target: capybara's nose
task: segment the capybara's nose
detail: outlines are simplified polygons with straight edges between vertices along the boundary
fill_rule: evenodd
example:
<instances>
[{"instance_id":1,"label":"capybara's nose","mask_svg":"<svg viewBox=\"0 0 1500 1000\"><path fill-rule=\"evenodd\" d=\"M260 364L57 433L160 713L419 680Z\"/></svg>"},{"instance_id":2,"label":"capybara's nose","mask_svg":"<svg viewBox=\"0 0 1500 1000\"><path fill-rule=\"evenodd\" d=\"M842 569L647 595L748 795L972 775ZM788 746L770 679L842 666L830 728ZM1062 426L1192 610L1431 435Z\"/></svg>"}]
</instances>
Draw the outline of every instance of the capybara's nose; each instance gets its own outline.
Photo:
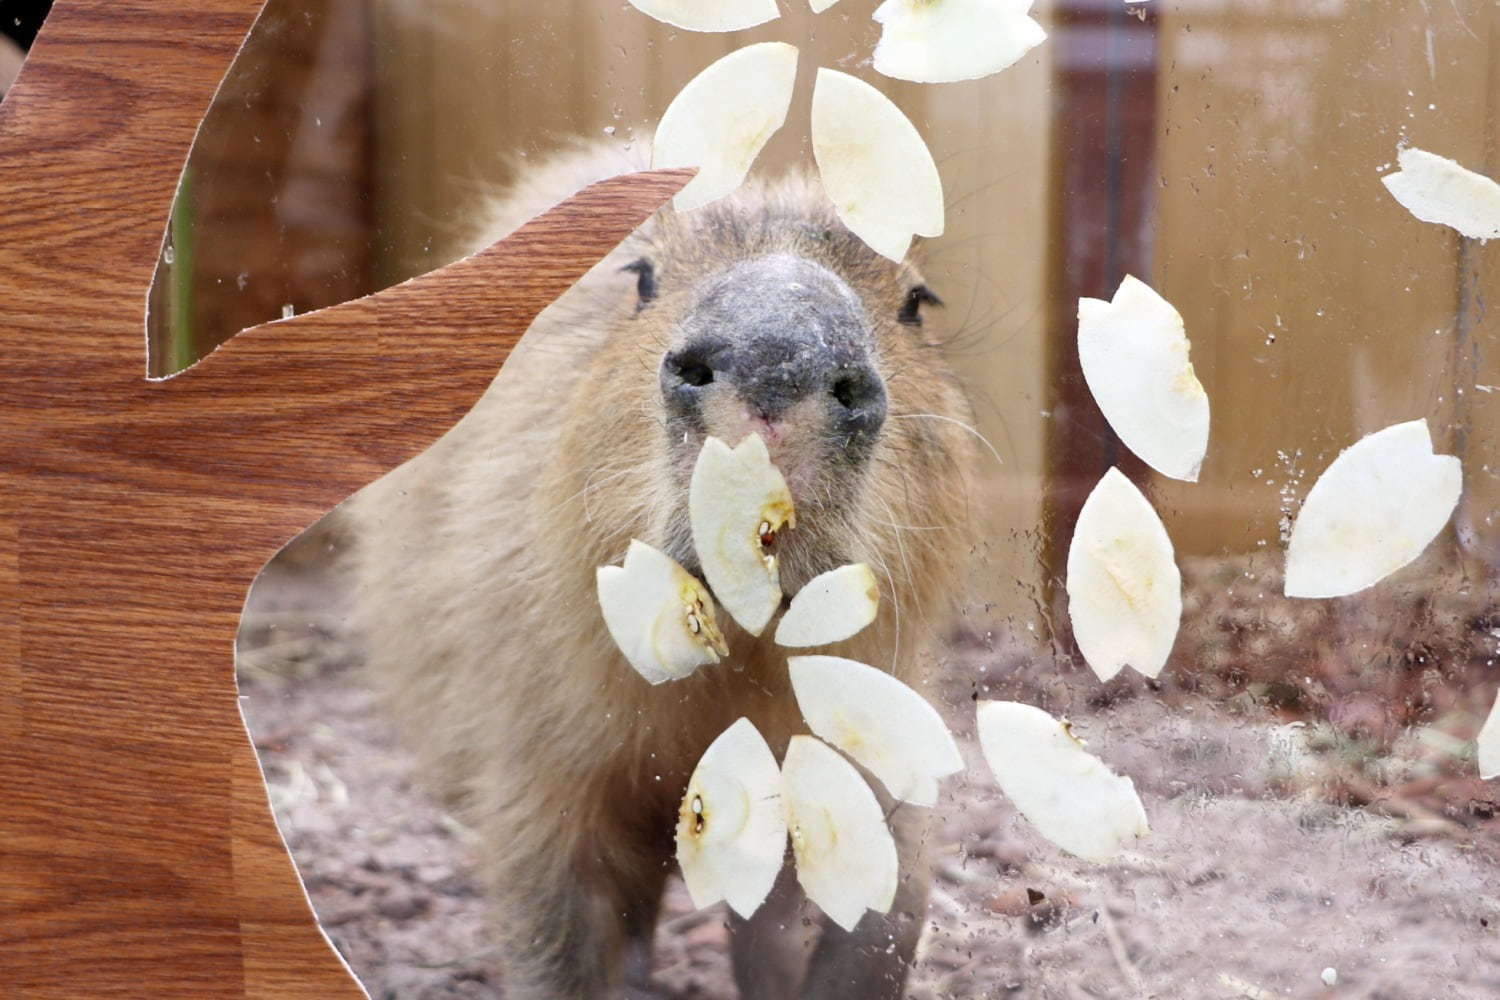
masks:
<instances>
[{"instance_id":1,"label":"capybara's nose","mask_svg":"<svg viewBox=\"0 0 1500 1000\"><path fill-rule=\"evenodd\" d=\"M684 320L682 345L665 356L661 371L663 397L671 414L702 426L701 408L710 393L731 392L750 415L773 424L786 418L791 408L805 400L823 400L822 418L829 433L853 440L872 437L884 422L887 407L886 388L872 361L872 333L861 301L841 278L815 262L789 255L770 255L737 264L712 282Z\"/></svg>"},{"instance_id":2,"label":"capybara's nose","mask_svg":"<svg viewBox=\"0 0 1500 1000\"><path fill-rule=\"evenodd\" d=\"M755 415L772 424L782 419L794 405L808 398L824 399L828 429L835 434L874 433L885 420L886 394L883 382L863 352L842 354L831 347L819 328L823 317L814 314L788 332L770 334L752 339L736 352L732 383L739 400Z\"/></svg>"}]
</instances>

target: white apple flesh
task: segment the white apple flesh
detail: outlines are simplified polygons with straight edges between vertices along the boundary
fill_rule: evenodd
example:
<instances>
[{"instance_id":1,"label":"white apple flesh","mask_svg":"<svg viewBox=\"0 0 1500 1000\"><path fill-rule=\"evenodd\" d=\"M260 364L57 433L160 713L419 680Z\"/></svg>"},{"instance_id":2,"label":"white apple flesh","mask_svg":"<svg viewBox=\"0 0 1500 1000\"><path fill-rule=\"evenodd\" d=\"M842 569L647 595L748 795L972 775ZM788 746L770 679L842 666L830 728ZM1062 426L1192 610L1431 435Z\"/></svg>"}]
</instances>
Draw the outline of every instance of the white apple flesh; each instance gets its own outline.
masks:
<instances>
[{"instance_id":1,"label":"white apple flesh","mask_svg":"<svg viewBox=\"0 0 1500 1000\"><path fill-rule=\"evenodd\" d=\"M932 155L917 129L898 107L871 85L847 74L821 67L817 75L812 105L812 145L823 185L843 224L875 251L898 262L904 259L914 236L937 237L945 231L942 182Z\"/></svg>"},{"instance_id":2,"label":"white apple flesh","mask_svg":"<svg viewBox=\"0 0 1500 1000\"><path fill-rule=\"evenodd\" d=\"M860 563L843 566L815 577L800 589L778 624L774 639L779 645L800 648L830 644L852 637L874 621L879 609L879 587L873 572L867 564Z\"/></svg>"},{"instance_id":3,"label":"white apple flesh","mask_svg":"<svg viewBox=\"0 0 1500 1000\"><path fill-rule=\"evenodd\" d=\"M1285 595L1300 598L1326 598L1348 595L1367 588L1414 560L1447 524L1462 492L1462 468L1458 457L1435 454L1425 419L1390 426L1367 436L1341 453L1325 470L1309 492L1294 523L1288 546L1285 577Z\"/></svg>"},{"instance_id":4,"label":"white apple flesh","mask_svg":"<svg viewBox=\"0 0 1500 1000\"><path fill-rule=\"evenodd\" d=\"M762 149L784 123L791 102L799 51L788 43L770 42L746 46L716 61L683 87L663 114L653 140L652 167L699 167L699 174L673 198L678 211L690 211L724 197L740 187Z\"/></svg>"},{"instance_id":5,"label":"white apple flesh","mask_svg":"<svg viewBox=\"0 0 1500 1000\"><path fill-rule=\"evenodd\" d=\"M800 709L812 732L848 755L878 778L892 797L928 808L937 804L938 779L961 770L964 764L952 737L937 711L916 691L889 674L853 660L831 656L794 656L789 659L790 680Z\"/></svg>"},{"instance_id":6,"label":"white apple flesh","mask_svg":"<svg viewBox=\"0 0 1500 1000\"><path fill-rule=\"evenodd\" d=\"M1099 759L1087 752L1068 726L1037 707L1014 702L982 701L977 709L977 730L983 754L1002 791L1027 821L1045 838L1072 855L1097 863L1108 861L1135 839L1150 832L1145 811L1130 779L1113 774Z\"/></svg>"},{"instance_id":7,"label":"white apple flesh","mask_svg":"<svg viewBox=\"0 0 1500 1000\"><path fill-rule=\"evenodd\" d=\"M799 883L808 897L845 931L852 931L867 909L887 913L894 899L898 876L897 851L877 798L856 769L838 753L810 736L792 736L782 768L788 825Z\"/></svg>"},{"instance_id":8,"label":"white apple flesh","mask_svg":"<svg viewBox=\"0 0 1500 1000\"><path fill-rule=\"evenodd\" d=\"M679 811L676 838L677 858L689 893L695 906L702 908L723 899L740 917L749 918L766 899L782 866L787 842L786 812L781 793L781 773L772 752L760 732L747 718L741 718L724 731L706 750L691 777Z\"/></svg>"},{"instance_id":9,"label":"white apple flesh","mask_svg":"<svg viewBox=\"0 0 1500 1000\"><path fill-rule=\"evenodd\" d=\"M1047 38L1044 29L1028 14L1032 0L885 0L872 17L884 27L872 59L875 70L889 77L921 83L942 83L976 79L997 73L1012 65Z\"/></svg>"},{"instance_id":10,"label":"white apple flesh","mask_svg":"<svg viewBox=\"0 0 1500 1000\"><path fill-rule=\"evenodd\" d=\"M632 540L622 566L602 566L595 572L598 598L608 631L633 668L653 685L685 677L701 666L718 662L728 651L716 620L713 600L704 585L665 554L637 540Z\"/></svg>"},{"instance_id":11,"label":"white apple flesh","mask_svg":"<svg viewBox=\"0 0 1500 1000\"><path fill-rule=\"evenodd\" d=\"M781 604L782 592L774 548L777 534L795 526L795 511L784 478L771 462L765 444L758 435L750 434L733 449L717 438L708 436L699 454L689 486L689 514L694 544L704 576L726 611L750 634L759 636Z\"/></svg>"},{"instance_id":12,"label":"white apple flesh","mask_svg":"<svg viewBox=\"0 0 1500 1000\"><path fill-rule=\"evenodd\" d=\"M1416 148L1399 150L1397 171L1382 178L1382 182L1397 201L1419 220L1451 227L1466 237L1483 240L1500 238L1500 183L1484 175L1465 168L1451 159Z\"/></svg>"},{"instance_id":13,"label":"white apple flesh","mask_svg":"<svg viewBox=\"0 0 1500 1000\"><path fill-rule=\"evenodd\" d=\"M1477 752L1479 773L1482 779L1488 780L1500 776L1500 693L1497 698L1477 737Z\"/></svg>"},{"instance_id":14,"label":"white apple flesh","mask_svg":"<svg viewBox=\"0 0 1500 1000\"><path fill-rule=\"evenodd\" d=\"M1193 369L1183 319L1176 309L1149 286L1127 275L1110 301L1082 298L1078 308L1078 348L1081 367L1089 388L1112 429L1126 446L1159 473L1179 480L1196 481L1207 449L1210 425L1209 400Z\"/></svg>"},{"instance_id":15,"label":"white apple flesh","mask_svg":"<svg viewBox=\"0 0 1500 1000\"><path fill-rule=\"evenodd\" d=\"M724 32L742 30L776 19L780 13L775 0L627 0L635 8L660 21L686 30L702 32Z\"/></svg>"},{"instance_id":16,"label":"white apple flesh","mask_svg":"<svg viewBox=\"0 0 1500 1000\"><path fill-rule=\"evenodd\" d=\"M1146 497L1117 468L1111 468L1095 487L1080 512L1068 556L1066 589L1069 601L1069 614L1075 639L1088 664L1102 681L1108 681L1127 665L1151 678L1161 674L1176 638L1182 612L1181 579L1167 532Z\"/></svg>"}]
</instances>

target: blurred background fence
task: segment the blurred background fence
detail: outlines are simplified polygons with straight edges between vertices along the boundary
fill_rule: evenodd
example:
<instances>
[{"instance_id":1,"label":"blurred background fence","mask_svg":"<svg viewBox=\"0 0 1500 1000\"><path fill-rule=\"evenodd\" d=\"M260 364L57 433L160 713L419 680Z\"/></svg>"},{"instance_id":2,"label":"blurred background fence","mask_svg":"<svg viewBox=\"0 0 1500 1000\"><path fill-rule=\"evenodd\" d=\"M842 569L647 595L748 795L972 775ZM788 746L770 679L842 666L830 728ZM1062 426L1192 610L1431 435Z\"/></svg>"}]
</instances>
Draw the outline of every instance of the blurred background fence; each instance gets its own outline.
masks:
<instances>
[{"instance_id":1,"label":"blurred background fence","mask_svg":"<svg viewBox=\"0 0 1500 1000\"><path fill-rule=\"evenodd\" d=\"M1498 541L1493 518L1500 362L1484 349L1500 287L1499 251L1411 219L1380 186L1402 142L1429 148L1489 174L1500 173L1500 4L1406 0L1060 0L1037 8L1051 38L1012 69L982 81L925 87L877 78L867 60L879 31L864 0L846 0L819 17L789 1L780 20L747 32L711 36L673 30L620 3L501 4L492 0L272 0L219 96L189 163L152 302L151 333L159 374L181 367L246 325L338 302L446 263L478 201L550 150L579 135L638 149L675 91L714 58L753 40L792 39L805 53L792 119L764 155L771 166L803 162L812 65L826 64L876 80L915 120L940 161L950 207L949 232L927 249L931 282L944 298L983 429L1005 460L986 469L992 549L980 588L987 603L1044 620L1077 505L1111 462L1147 482L1182 554L1231 556L1278 550L1286 519L1321 467L1358 436L1396 421L1427 415L1440 448L1463 456L1468 470L1465 504L1441 545L1477 580L1488 580ZM1117 444L1083 386L1074 349L1076 298L1109 297L1125 272L1152 282L1185 315L1197 368L1215 407L1212 440L1200 485L1155 478Z\"/></svg>"}]
</instances>

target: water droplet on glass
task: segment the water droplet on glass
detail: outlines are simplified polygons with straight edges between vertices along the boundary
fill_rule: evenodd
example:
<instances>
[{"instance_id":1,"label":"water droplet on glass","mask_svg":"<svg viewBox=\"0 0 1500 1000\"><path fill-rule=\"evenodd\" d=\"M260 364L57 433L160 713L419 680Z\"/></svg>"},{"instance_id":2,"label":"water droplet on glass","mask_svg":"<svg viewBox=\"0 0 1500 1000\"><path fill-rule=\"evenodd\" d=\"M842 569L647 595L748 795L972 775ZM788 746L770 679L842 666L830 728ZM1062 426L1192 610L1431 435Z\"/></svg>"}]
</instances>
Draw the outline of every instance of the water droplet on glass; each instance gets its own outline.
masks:
<instances>
[{"instance_id":1,"label":"water droplet on glass","mask_svg":"<svg viewBox=\"0 0 1500 1000\"><path fill-rule=\"evenodd\" d=\"M173 246L168 245L163 248L163 259L164 263L170 266L175 262L175 250Z\"/></svg>"}]
</instances>

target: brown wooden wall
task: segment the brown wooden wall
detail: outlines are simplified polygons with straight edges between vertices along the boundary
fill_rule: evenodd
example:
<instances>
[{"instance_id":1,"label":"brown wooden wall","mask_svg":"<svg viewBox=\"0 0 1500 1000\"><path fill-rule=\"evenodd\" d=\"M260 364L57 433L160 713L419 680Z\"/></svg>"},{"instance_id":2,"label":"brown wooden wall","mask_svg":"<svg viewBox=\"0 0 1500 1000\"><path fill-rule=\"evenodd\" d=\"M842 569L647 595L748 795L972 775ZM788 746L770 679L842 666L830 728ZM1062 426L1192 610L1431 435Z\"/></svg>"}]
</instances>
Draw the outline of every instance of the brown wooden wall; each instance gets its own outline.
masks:
<instances>
[{"instance_id":1,"label":"brown wooden wall","mask_svg":"<svg viewBox=\"0 0 1500 1000\"><path fill-rule=\"evenodd\" d=\"M1074 524L1086 498L1112 465L1139 481L1148 477L1147 468L1123 446L1094 402L1079 365L1076 333L1079 298L1110 296L1125 274L1151 272L1156 164L1155 123L1158 112L1159 23L1152 10L1128 11L1124 6L1092 0L1059 0L1053 10L1051 103L1053 156L1049 189L1044 372L1047 403L1043 421L1043 548L1036 568L1048 606L1055 610L1051 631L1060 637L1068 632L1062 586Z\"/></svg>"},{"instance_id":2,"label":"brown wooden wall","mask_svg":"<svg viewBox=\"0 0 1500 1000\"><path fill-rule=\"evenodd\" d=\"M1417 222L1388 195L1378 178L1393 169L1398 143L1409 142L1500 177L1500 5L1474 0L1426 4L1418 0L1257 0L1174 0L1163 6L1155 281L1186 317L1197 369L1212 401L1214 422L1202 486L1160 483L1156 492L1175 519L1173 534L1186 551L1245 551L1278 546L1278 509L1291 467L1301 474L1296 496L1304 496L1318 471L1357 437L1397 421L1427 416L1439 447L1464 455L1468 497L1458 523L1475 528L1474 545L1495 555L1496 529L1487 522L1497 494L1494 471L1500 450L1500 359L1492 345L1500 325L1500 246L1467 243L1447 228Z\"/></svg>"},{"instance_id":3,"label":"brown wooden wall","mask_svg":"<svg viewBox=\"0 0 1500 1000\"><path fill-rule=\"evenodd\" d=\"M1054 38L1020 65L983 83L925 87L880 81L862 61L877 36L864 6L844 2L818 18L791 2L782 21L734 36L698 36L661 27L627 6L445 4L382 0L376 18L378 189L386 279L413 273L451 254L447 237L484 186L510 176L509 155L538 156L572 134L638 142L678 87L712 59L748 41L794 40L825 63L875 79L911 114L939 157L953 210L949 233L934 249L934 282L950 301L983 428L1005 457L1006 469L989 481L995 557L979 587L988 596L1031 596L1052 522L1042 497L1065 499L1055 464L1091 440L1058 424L1059 389L1077 381L1070 351L1048 356L1047 347L1074 334L1068 320L1078 294L1108 295L1118 275L1090 275L1086 261L1116 261L1159 287L1185 314L1199 371L1214 403L1213 438L1200 486L1149 479L1183 553L1242 552L1277 546L1283 487L1302 497L1318 470L1357 436L1399 419L1427 414L1442 444L1475 450L1471 498L1487 508L1484 466L1500 395L1474 387L1500 383L1500 372L1485 373L1480 301L1498 301L1493 250L1411 219L1378 184L1403 138L1497 174L1497 6L1489 3L1422 4L1421 0L1295 4L1287 0L1153 0L1146 26L1103 0L1039 7ZM1103 163L1089 160L1089 128L1105 132L1110 62L1124 71L1123 175L1110 205ZM805 111L797 109L768 156L781 164L804 157ZM1065 243L1074 255L1049 274L1047 261ZM807 67L794 108L806 109ZM561 60L571 71L556 77L543 70ZM1112 236L1104 225L1110 211L1121 219Z\"/></svg>"},{"instance_id":4,"label":"brown wooden wall","mask_svg":"<svg viewBox=\"0 0 1500 1000\"><path fill-rule=\"evenodd\" d=\"M275 31L296 12L317 12L309 25L362 33L371 83L365 176L347 186L318 188L325 209L369 207L364 234L325 218L297 233L279 221L243 247L203 233L198 286L218 304L203 325L226 330L293 304L300 309L422 272L454 256L454 238L486 193L570 138L584 135L642 151L653 122L681 85L713 59L753 40L790 39L808 55L790 123L765 154L769 164L803 163L812 62L828 64L875 80L913 117L939 157L952 208L948 234L931 249L931 279L945 297L983 432L998 446L1005 467L987 467L992 551L975 596L1031 601L1050 545L1062 544L1083 483L1112 454L1145 475L1101 434L1069 348L1077 295L1107 295L1123 269L1153 281L1183 311L1215 413L1210 455L1200 486L1149 479L1184 553L1238 552L1278 546L1278 520L1339 448L1384 423L1424 414L1483 465L1497 393L1474 387L1500 383L1483 371L1482 301L1494 301L1493 251L1409 219L1377 182L1404 139L1497 174L1495 5L1331 0L1308 7L1278 0L1153 0L1142 23L1111 0L1076 0L1038 7L1053 39L1006 73L977 83L922 87L878 79L866 62L878 33L866 5L842 3L819 17L790 2L781 21L726 37L671 30L622 3L529 5L472 0L277 0L246 56L288 53L283 121L325 96L298 76L296 49L319 33ZM202 142L199 186L219 183L216 204L264 207L277 193L256 177L207 169L216 147ZM204 136L244 136L246 116L224 97ZM307 288L287 288L289 259L336 262ZM1471 500L1487 507L1486 477L1471 477ZM1112 134L1122 153L1115 178L1104 150ZM1467 504L1460 520L1483 536L1482 516Z\"/></svg>"},{"instance_id":5,"label":"brown wooden wall","mask_svg":"<svg viewBox=\"0 0 1500 1000\"><path fill-rule=\"evenodd\" d=\"M981 431L995 443L1005 465L987 461L988 514L996 541L986 577L1027 590L1041 542L1045 361L1051 135L1051 46L1045 46L1005 73L980 82L931 87L885 81L867 67L878 32L866 7L845 4L819 16L792 2L781 20L753 31L721 36L674 31L627 6L580 0L544 5L465 0L272 0L215 102L195 150L173 233L183 243L152 289L152 333L167 371L199 356L240 328L278 316L286 304L305 312L438 267L458 253L455 240L486 193L511 180L532 160L576 137L592 137L647 156L651 126L683 83L716 58L750 41L793 40L806 54L791 120L764 156L773 169L810 161L805 135L813 65L825 64L863 75L891 94L925 133L941 164L951 206L948 233L929 254L930 281L946 299L957 354L970 379Z\"/></svg>"}]
</instances>

